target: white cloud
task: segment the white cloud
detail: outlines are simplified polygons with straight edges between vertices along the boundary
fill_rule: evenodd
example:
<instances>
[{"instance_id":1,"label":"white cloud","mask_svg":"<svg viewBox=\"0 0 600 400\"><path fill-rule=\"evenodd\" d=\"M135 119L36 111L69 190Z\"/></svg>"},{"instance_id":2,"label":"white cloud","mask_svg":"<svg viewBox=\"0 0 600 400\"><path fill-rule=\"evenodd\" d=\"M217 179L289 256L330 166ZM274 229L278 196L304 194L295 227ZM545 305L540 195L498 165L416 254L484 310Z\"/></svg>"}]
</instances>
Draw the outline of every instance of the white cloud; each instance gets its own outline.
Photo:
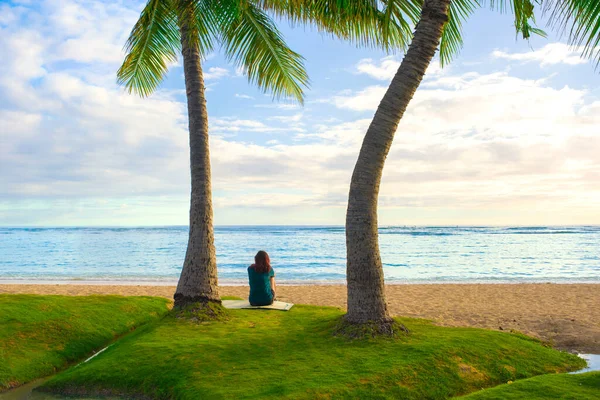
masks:
<instances>
[{"instance_id":1,"label":"white cloud","mask_svg":"<svg viewBox=\"0 0 600 400\"><path fill-rule=\"evenodd\" d=\"M490 74L466 73L461 75L443 76L423 84L416 93L408 108L402 123L419 124L437 128L458 129L465 131L475 130L484 136L485 129L507 132L516 132L515 127L522 127L516 131L532 128L529 121L546 126L562 118L573 118L576 109L583 104L585 91L572 89L567 86L560 89L555 89L547 85L544 79L536 80L522 79L511 76L506 72L499 72ZM339 108L360 111L375 111L387 88L383 86L370 86L358 92L346 91L325 100ZM491 114L495 123L489 124ZM509 126L515 128L503 129Z\"/></svg>"},{"instance_id":2,"label":"white cloud","mask_svg":"<svg viewBox=\"0 0 600 400\"><path fill-rule=\"evenodd\" d=\"M211 118L209 121L210 128L214 133L225 132L238 132L242 131L259 132L271 132L276 130L276 128L270 127L261 122L256 120L238 119L231 117L226 118Z\"/></svg>"},{"instance_id":3,"label":"white cloud","mask_svg":"<svg viewBox=\"0 0 600 400\"><path fill-rule=\"evenodd\" d=\"M84 209L111 213L124 221L143 220L144 215L156 216L155 223L172 223L174 214L185 224L189 186L189 157L186 108L179 90L161 90L145 100L128 94L114 84L114 72L120 61L115 45L122 45L140 9L125 8L122 3L50 1L41 4L47 17L33 11L12 13L0 20L0 139L0 223L18 223L15 214L32 223L72 218L83 221ZM401 208L411 214L422 208L432 213L442 209L482 212L494 208L504 210L532 210L541 205L564 223L572 214L588 211L589 223L600 223L597 210L600 205L600 140L596 132L600 122L600 100L596 93L569 86L551 87L547 79L523 79L507 72L454 74L432 73L417 92L402 121L386 163L380 197L382 213ZM348 90L321 101L337 106L335 115L300 110L298 104L255 104L254 113L237 115L232 107L230 117L210 116L212 168L216 209L247 217L249 208L281 213L281 221L320 222L313 218L334 214L343 219L349 181L362 139L372 119L355 111L374 111L386 90L386 85L373 85L357 90ZM359 61L357 71L382 81L392 77L395 59L385 58L379 61ZM70 38L94 50L100 36L106 35L104 55L61 47ZM207 68L208 77L215 78L234 75L224 67ZM121 11L125 17L110 22ZM252 141L241 134L252 133Z\"/></svg>"},{"instance_id":4,"label":"white cloud","mask_svg":"<svg viewBox=\"0 0 600 400\"><path fill-rule=\"evenodd\" d=\"M11 72L11 77L4 74L1 78L4 83L10 81L27 80L40 77L46 74L46 70L43 65L43 54L49 41L42 35L38 32L27 30L22 30L7 36L7 30L1 30L0 41L0 48L1 54L7 55L3 58L2 67L2 71Z\"/></svg>"},{"instance_id":5,"label":"white cloud","mask_svg":"<svg viewBox=\"0 0 600 400\"><path fill-rule=\"evenodd\" d=\"M525 62L538 62L542 67L550 65L559 64L575 65L587 63L587 59L580 57L583 51L583 47L575 47L560 43L550 43L539 49L523 53L508 53L500 50L496 50L491 54L495 58Z\"/></svg>"},{"instance_id":6,"label":"white cloud","mask_svg":"<svg viewBox=\"0 0 600 400\"><path fill-rule=\"evenodd\" d=\"M396 60L396 57L392 56L389 56L381 59L379 65L375 64L374 60L370 59L363 59L358 62L356 66L356 69L359 74L365 74L379 80L391 80L396 73L400 65L400 61Z\"/></svg>"},{"instance_id":7,"label":"white cloud","mask_svg":"<svg viewBox=\"0 0 600 400\"><path fill-rule=\"evenodd\" d=\"M303 132L302 124L298 122L299 120L295 115L288 120L284 117L274 117L266 118L266 120L284 123L286 124L282 126L278 126L268 125L258 120L240 119L233 117L209 118L210 131L214 134L230 133L229 134L256 132L254 133L264 133L269 134L277 132Z\"/></svg>"},{"instance_id":8,"label":"white cloud","mask_svg":"<svg viewBox=\"0 0 600 400\"><path fill-rule=\"evenodd\" d=\"M501 73L487 75L469 74L448 77L431 87L420 90L401 124L385 168L380 200L382 210L460 208L477 209L545 206L559 210L575 206L587 208L600 205L600 164L597 159L600 146L595 130L600 122L598 110L600 100L585 101L585 92L569 88L553 89L542 81L529 81ZM1 121L30 121L21 129L24 135L11 135L12 148L31 147L16 158L2 158L4 170L21 171L14 178L5 176L2 188L12 196L76 196L81 193L97 196L148 196L154 193L185 195L188 183L185 111L183 105L167 98L138 99L115 91L105 91L103 100L100 90L80 82L49 86L47 94L61 98L72 123L56 125L56 129L41 129L38 115L2 115ZM308 142L287 144L271 140L263 146L219 136L218 132L237 131L271 132L278 129L261 120L230 118L211 118L211 150L216 208L221 209L255 208L284 210L333 208L343 210L347 197L348 184L362 138L370 123L370 118L344 122L321 122L302 134ZM68 87L68 97L60 94L59 88ZM94 98L92 105L80 101ZM40 139L40 146L30 146Z\"/></svg>"},{"instance_id":9,"label":"white cloud","mask_svg":"<svg viewBox=\"0 0 600 400\"><path fill-rule=\"evenodd\" d=\"M17 21L26 10L24 7L17 7L19 6L12 7L7 4L0 4L0 25L8 25L13 23Z\"/></svg>"},{"instance_id":10,"label":"white cloud","mask_svg":"<svg viewBox=\"0 0 600 400\"><path fill-rule=\"evenodd\" d=\"M206 70L203 75L205 80L217 80L230 75L230 73L227 69L219 67L210 67L207 72Z\"/></svg>"},{"instance_id":11,"label":"white cloud","mask_svg":"<svg viewBox=\"0 0 600 400\"><path fill-rule=\"evenodd\" d=\"M274 103L270 104L255 104L254 107L259 108L275 109L286 110L296 110L301 108L298 104L284 103Z\"/></svg>"},{"instance_id":12,"label":"white cloud","mask_svg":"<svg viewBox=\"0 0 600 400\"><path fill-rule=\"evenodd\" d=\"M476 209L490 207L533 207L540 204L557 209L568 205L579 204L586 209L600 205L600 165L593 155L600 150L600 142L594 132L600 122L599 101L585 102L587 92L566 87L556 89L548 86L545 80L526 80L502 72L484 75L472 73L442 78L419 90L402 121L385 168L380 202L383 207L426 207L430 208L461 207ZM299 136L321 141L319 145L312 143L315 152L310 165L321 164L321 170L337 176L327 182L336 182L326 197L313 190L313 199L338 199L331 203L343 207L348 179L356 158L356 152L371 121L366 119L332 125L316 125L313 130ZM340 108L353 110L374 109L379 102L384 87L370 87L356 93L347 93L331 100ZM276 171L285 171L286 183L295 182L300 188L310 175L292 172L283 165L271 167ZM293 159L296 155L291 147L278 147ZM579 198L586 198L587 203L582 206ZM276 158L269 161L269 166L277 163Z\"/></svg>"},{"instance_id":13,"label":"white cloud","mask_svg":"<svg viewBox=\"0 0 600 400\"><path fill-rule=\"evenodd\" d=\"M337 95L327 99L325 101L333 104L337 107L343 109L348 109L358 111L363 111L374 110L383 97L387 89L386 86L377 85L375 86L370 86L362 90L355 93L348 91L341 92Z\"/></svg>"},{"instance_id":14,"label":"white cloud","mask_svg":"<svg viewBox=\"0 0 600 400\"><path fill-rule=\"evenodd\" d=\"M318 139L329 145L342 146L350 148L358 149L366 131L372 119L361 119L349 122L343 122L327 123L323 120L321 124L314 125L312 133L302 133L297 135L298 138Z\"/></svg>"},{"instance_id":15,"label":"white cloud","mask_svg":"<svg viewBox=\"0 0 600 400\"><path fill-rule=\"evenodd\" d=\"M0 110L0 120L3 121L2 130L0 134L9 135L13 132L20 133L25 133L39 126L42 116L39 114L29 113L21 111Z\"/></svg>"},{"instance_id":16,"label":"white cloud","mask_svg":"<svg viewBox=\"0 0 600 400\"><path fill-rule=\"evenodd\" d=\"M287 116L276 116L266 118L269 120L277 121L282 123L291 124L295 124L299 123L302 119L303 117L303 113L298 113L293 115Z\"/></svg>"},{"instance_id":17,"label":"white cloud","mask_svg":"<svg viewBox=\"0 0 600 400\"><path fill-rule=\"evenodd\" d=\"M254 98L254 97L249 95L241 94L236 93L236 94L233 96L237 98L253 100Z\"/></svg>"},{"instance_id":18,"label":"white cloud","mask_svg":"<svg viewBox=\"0 0 600 400\"><path fill-rule=\"evenodd\" d=\"M177 192L186 179L174 170L185 170L187 143L185 132L184 105L174 100L171 94L158 92L148 100L129 95L115 85L115 72L121 60L121 48L139 12L117 3L48 0L34 3L16 18L9 20L7 26L0 28L0 51L3 61L0 65L0 122L2 137L0 152L0 197L7 199L39 199L117 196L139 193Z\"/></svg>"},{"instance_id":19,"label":"white cloud","mask_svg":"<svg viewBox=\"0 0 600 400\"><path fill-rule=\"evenodd\" d=\"M361 74L365 74L378 80L389 81L394 77L400 65L401 61L397 56L386 56L388 57L381 58L378 63L371 59L362 59L355 65L356 73ZM426 76L430 76L440 74L442 70L438 60L433 60L427 69Z\"/></svg>"},{"instance_id":20,"label":"white cloud","mask_svg":"<svg viewBox=\"0 0 600 400\"><path fill-rule=\"evenodd\" d=\"M227 196L216 196L214 202L216 207L243 208L266 208L270 209L275 208L284 208L310 205L310 198L303 194L295 194L279 193L261 193L250 196L245 196L241 198L234 198Z\"/></svg>"},{"instance_id":21,"label":"white cloud","mask_svg":"<svg viewBox=\"0 0 600 400\"><path fill-rule=\"evenodd\" d=\"M47 18L53 31L52 37L59 39L53 47L50 54L50 60L71 60L84 63L100 62L105 63L121 63L124 57L123 46L131 28L139 16L138 11L121 5L117 3L109 3L94 1L83 3L73 1L49 0L42 4L44 11L48 13ZM56 32L60 32L61 37L57 36Z\"/></svg>"},{"instance_id":22,"label":"white cloud","mask_svg":"<svg viewBox=\"0 0 600 400\"><path fill-rule=\"evenodd\" d=\"M122 50L122 46L108 42L101 38L92 38L80 37L76 39L68 39L57 48L57 55L60 59L77 61L86 63L97 62L122 62L126 54Z\"/></svg>"}]
</instances>

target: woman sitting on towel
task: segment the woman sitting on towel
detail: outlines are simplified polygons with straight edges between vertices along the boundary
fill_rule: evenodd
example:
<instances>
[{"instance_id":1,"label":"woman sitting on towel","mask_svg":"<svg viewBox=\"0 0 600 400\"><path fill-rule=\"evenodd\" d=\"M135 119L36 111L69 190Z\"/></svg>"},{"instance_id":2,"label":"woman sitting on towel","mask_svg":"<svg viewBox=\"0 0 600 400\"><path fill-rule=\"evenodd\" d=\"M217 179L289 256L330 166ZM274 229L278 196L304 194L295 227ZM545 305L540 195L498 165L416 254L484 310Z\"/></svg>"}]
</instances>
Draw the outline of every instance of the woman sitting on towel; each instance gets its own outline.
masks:
<instances>
[{"instance_id":1,"label":"woman sitting on towel","mask_svg":"<svg viewBox=\"0 0 600 400\"><path fill-rule=\"evenodd\" d=\"M255 263L248 267L248 273L250 289L249 301L252 306L260 306L271 305L275 299L275 274L273 269L270 264L270 260L268 254L264 251L260 250L255 257Z\"/></svg>"}]
</instances>

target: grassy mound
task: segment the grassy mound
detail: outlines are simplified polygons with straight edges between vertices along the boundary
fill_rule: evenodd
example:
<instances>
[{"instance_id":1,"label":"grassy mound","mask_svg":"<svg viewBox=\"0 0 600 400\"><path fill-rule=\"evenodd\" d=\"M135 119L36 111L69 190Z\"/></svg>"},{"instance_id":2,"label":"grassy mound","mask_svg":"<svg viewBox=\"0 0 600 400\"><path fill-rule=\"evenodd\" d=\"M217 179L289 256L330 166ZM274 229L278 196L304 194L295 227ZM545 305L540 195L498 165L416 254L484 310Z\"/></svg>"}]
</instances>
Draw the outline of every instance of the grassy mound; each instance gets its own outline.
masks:
<instances>
[{"instance_id":1,"label":"grassy mound","mask_svg":"<svg viewBox=\"0 0 600 400\"><path fill-rule=\"evenodd\" d=\"M112 340L140 325L156 319L168 311L166 299L145 297L97 296L76 297L66 296L13 295L0 295L0 391L15 387L27 382L53 373L69 364L91 355L92 351L100 349Z\"/></svg>"},{"instance_id":2,"label":"grassy mound","mask_svg":"<svg viewBox=\"0 0 600 400\"><path fill-rule=\"evenodd\" d=\"M539 342L522 335L467 328L450 328L436 326L425 320L397 319L411 331L411 335L395 339L349 340L332 334L343 313L338 308L297 306L288 312L257 310L228 310L229 316L225 322L196 323L171 316L144 327L129 335L89 362L61 373L46 383L41 390L64 394L93 395L100 394L133 397L190 399L297 398L395 398L445 398L463 394L516 379L547 373L581 368L586 363L578 357L542 346Z\"/></svg>"},{"instance_id":3,"label":"grassy mound","mask_svg":"<svg viewBox=\"0 0 600 400\"><path fill-rule=\"evenodd\" d=\"M582 374L560 374L540 376L515 382L511 384L506 384L474 393L463 398L471 400L489 400L496 399L500 400L521 399L536 400L555 399L596 400L600 398L600 372L590 372Z\"/></svg>"}]
</instances>

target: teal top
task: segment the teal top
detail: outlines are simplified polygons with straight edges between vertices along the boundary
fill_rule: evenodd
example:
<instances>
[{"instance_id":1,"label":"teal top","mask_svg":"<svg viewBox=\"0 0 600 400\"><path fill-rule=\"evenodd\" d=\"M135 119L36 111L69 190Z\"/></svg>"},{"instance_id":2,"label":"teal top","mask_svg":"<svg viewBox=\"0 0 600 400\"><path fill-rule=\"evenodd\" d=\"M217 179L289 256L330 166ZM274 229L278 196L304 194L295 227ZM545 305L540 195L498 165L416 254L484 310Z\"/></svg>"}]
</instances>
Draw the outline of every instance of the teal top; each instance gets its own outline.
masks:
<instances>
[{"instance_id":1,"label":"teal top","mask_svg":"<svg viewBox=\"0 0 600 400\"><path fill-rule=\"evenodd\" d=\"M273 301L273 295L269 278L275 275L273 268L272 268L266 273L257 273L254 268L248 266L248 273L250 289L249 302L253 305L270 305Z\"/></svg>"}]
</instances>

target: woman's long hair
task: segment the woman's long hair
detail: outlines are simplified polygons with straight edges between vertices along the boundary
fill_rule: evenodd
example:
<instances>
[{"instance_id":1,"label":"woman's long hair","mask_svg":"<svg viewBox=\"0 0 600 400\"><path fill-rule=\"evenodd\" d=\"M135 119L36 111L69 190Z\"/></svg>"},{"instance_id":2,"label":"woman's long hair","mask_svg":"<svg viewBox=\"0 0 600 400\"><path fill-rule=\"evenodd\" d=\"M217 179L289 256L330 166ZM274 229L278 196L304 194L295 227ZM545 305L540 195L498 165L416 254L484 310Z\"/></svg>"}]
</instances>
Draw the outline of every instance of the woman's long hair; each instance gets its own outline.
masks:
<instances>
[{"instance_id":1,"label":"woman's long hair","mask_svg":"<svg viewBox=\"0 0 600 400\"><path fill-rule=\"evenodd\" d=\"M268 254L264 251L261 250L256 254L255 259L255 263L251 267L255 269L256 272L261 273L268 273L271 269L270 260Z\"/></svg>"}]
</instances>

